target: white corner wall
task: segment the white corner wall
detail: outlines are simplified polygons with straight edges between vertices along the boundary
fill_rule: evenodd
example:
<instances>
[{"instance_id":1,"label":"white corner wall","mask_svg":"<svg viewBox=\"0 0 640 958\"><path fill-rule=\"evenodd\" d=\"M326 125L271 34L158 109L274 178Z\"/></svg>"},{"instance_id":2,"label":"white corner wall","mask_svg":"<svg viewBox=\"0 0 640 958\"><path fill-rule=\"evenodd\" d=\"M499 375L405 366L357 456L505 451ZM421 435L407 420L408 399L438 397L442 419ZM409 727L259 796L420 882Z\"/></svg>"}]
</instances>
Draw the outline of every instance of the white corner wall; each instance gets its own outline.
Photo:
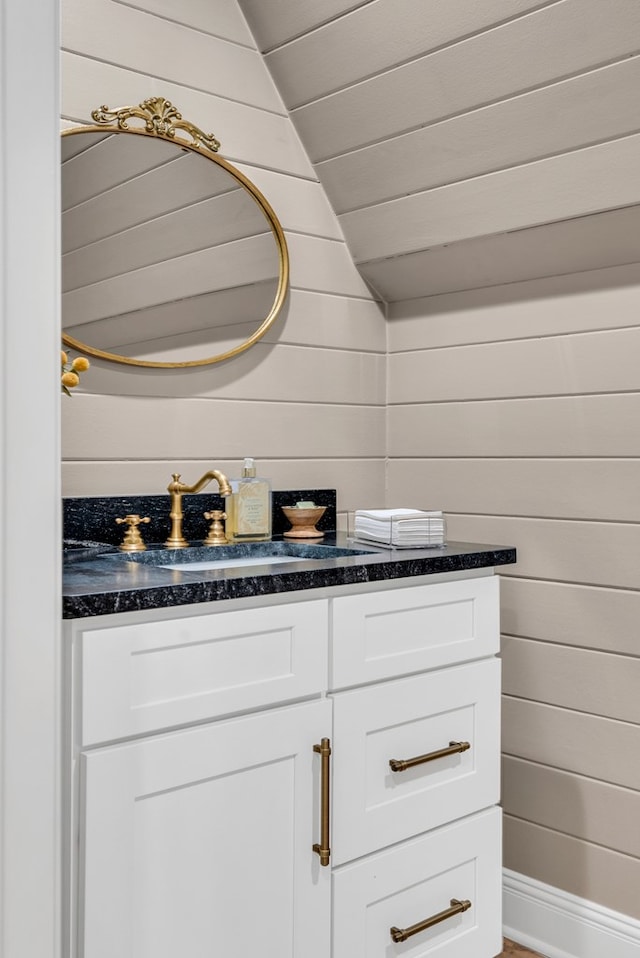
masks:
<instances>
[{"instance_id":1,"label":"white corner wall","mask_svg":"<svg viewBox=\"0 0 640 958\"><path fill-rule=\"evenodd\" d=\"M0 954L6 958L62 958L60 948L59 708L60 562L59 406L58 85L58 4L24 0L0 0L0 95L5 132L0 147L0 287L2 291L0 333L0 526L2 533L0 544Z\"/></svg>"}]
</instances>

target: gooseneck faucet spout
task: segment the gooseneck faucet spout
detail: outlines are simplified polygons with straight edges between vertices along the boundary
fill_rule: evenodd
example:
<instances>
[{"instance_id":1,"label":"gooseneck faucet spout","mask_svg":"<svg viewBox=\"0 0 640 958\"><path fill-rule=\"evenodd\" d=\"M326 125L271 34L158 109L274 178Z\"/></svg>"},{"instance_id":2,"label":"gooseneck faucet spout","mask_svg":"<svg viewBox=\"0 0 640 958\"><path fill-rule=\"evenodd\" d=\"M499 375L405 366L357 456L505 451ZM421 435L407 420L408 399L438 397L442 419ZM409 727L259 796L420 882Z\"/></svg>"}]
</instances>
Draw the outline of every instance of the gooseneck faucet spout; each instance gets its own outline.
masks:
<instances>
[{"instance_id":1,"label":"gooseneck faucet spout","mask_svg":"<svg viewBox=\"0 0 640 958\"><path fill-rule=\"evenodd\" d=\"M184 493L191 494L197 493L202 489L213 479L217 480L220 496L226 496L231 495L232 491L228 478L219 470L213 469L206 472L197 482L190 486L181 481L181 474L172 474L172 482L168 485L167 490L171 497L171 507L170 511L171 525L170 535L164 544L169 548L175 549L188 547L189 543L183 536L182 527L183 514L182 507L182 497Z\"/></svg>"}]
</instances>

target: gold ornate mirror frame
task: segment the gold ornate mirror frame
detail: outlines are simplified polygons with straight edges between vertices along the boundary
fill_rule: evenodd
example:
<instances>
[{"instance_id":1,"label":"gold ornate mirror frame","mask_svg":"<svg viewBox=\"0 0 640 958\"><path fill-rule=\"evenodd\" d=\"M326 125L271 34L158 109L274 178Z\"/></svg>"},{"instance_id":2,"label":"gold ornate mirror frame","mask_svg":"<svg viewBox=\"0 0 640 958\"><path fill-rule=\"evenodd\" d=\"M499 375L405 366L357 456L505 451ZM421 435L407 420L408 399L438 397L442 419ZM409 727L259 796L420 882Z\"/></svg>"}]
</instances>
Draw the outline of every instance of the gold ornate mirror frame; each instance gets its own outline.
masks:
<instances>
[{"instance_id":1,"label":"gold ornate mirror frame","mask_svg":"<svg viewBox=\"0 0 640 958\"><path fill-rule=\"evenodd\" d=\"M289 280L289 257L284 232L271 206L258 188L242 173L226 160L216 154L221 144L212 134L206 134L196 126L185 120L171 102L161 97L147 98L138 106L129 106L112 110L103 105L91 113L94 124L64 130L61 135L65 137L91 133L114 133L156 138L173 143L181 149L202 155L226 171L246 190L261 209L270 227L277 246L279 265L279 277L274 299L269 311L256 330L241 343L222 353L204 358L177 362L143 360L105 351L86 344L65 333L61 335L65 346L99 359L134 366L162 368L179 368L210 365L230 358L246 350L264 336L279 315L287 296ZM143 125L128 126L131 118L142 121Z\"/></svg>"}]
</instances>

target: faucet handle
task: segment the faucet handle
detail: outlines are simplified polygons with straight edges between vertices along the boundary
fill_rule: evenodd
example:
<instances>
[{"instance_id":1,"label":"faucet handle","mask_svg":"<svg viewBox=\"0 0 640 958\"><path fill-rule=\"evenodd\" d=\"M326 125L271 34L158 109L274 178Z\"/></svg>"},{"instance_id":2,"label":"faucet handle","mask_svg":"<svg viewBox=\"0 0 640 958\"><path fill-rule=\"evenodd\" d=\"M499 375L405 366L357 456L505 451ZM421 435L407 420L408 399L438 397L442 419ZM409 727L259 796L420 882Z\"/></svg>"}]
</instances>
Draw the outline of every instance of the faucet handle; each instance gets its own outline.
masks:
<instances>
[{"instance_id":1,"label":"faucet handle","mask_svg":"<svg viewBox=\"0 0 640 958\"><path fill-rule=\"evenodd\" d=\"M211 520L211 525L207 537L204 541L204 546L215 546L228 544L228 540L226 537L222 521L227 518L227 514L220 510L215 510L204 513L204 518Z\"/></svg>"},{"instance_id":2,"label":"faucet handle","mask_svg":"<svg viewBox=\"0 0 640 958\"><path fill-rule=\"evenodd\" d=\"M129 514L123 518L115 518L116 524L127 524L127 529L123 541L119 547L120 551L131 552L140 551L144 551L146 547L141 535L139 527L142 524L148 524L152 520L148 517L142 518L136 514Z\"/></svg>"}]
</instances>

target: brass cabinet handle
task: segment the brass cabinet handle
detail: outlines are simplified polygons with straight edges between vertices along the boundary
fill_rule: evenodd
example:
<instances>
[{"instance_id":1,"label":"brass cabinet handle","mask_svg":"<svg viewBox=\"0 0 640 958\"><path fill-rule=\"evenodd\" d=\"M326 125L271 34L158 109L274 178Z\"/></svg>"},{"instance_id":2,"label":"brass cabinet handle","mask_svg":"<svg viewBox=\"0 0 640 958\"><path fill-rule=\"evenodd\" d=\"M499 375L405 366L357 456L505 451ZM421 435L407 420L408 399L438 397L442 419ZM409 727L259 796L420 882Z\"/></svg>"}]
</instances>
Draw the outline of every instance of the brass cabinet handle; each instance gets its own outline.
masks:
<instances>
[{"instance_id":1,"label":"brass cabinet handle","mask_svg":"<svg viewBox=\"0 0 640 958\"><path fill-rule=\"evenodd\" d=\"M321 867L329 865L330 857L330 760L331 750L329 738L321 738L321 745L313 745L313 751L321 755L321 834L320 843L313 843L313 850L319 855Z\"/></svg>"},{"instance_id":2,"label":"brass cabinet handle","mask_svg":"<svg viewBox=\"0 0 640 958\"><path fill-rule=\"evenodd\" d=\"M471 746L469 742L457 742L453 741L449 743L449 747L438 750L419 756L405 760L389 759L389 764L393 772L404 771L408 769L437 759L468 750Z\"/></svg>"},{"instance_id":3,"label":"brass cabinet handle","mask_svg":"<svg viewBox=\"0 0 640 958\"><path fill-rule=\"evenodd\" d=\"M471 901L467 900L463 900L451 899L449 908L428 918L405 929L401 929L394 926L390 928L390 933L392 940L396 943L403 942L412 936L471 908Z\"/></svg>"}]
</instances>

